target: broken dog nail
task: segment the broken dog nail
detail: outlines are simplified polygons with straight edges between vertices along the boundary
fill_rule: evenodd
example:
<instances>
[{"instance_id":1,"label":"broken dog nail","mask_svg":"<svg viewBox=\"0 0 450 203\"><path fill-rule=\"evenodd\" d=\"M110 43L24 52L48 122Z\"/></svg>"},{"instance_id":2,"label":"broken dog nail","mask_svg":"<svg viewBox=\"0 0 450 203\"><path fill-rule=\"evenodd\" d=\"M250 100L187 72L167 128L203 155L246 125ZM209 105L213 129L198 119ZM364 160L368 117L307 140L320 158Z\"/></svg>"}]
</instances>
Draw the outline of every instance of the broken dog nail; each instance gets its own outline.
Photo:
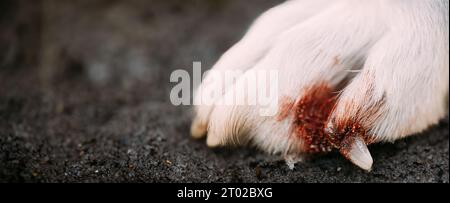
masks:
<instances>
[{"instance_id":1,"label":"broken dog nail","mask_svg":"<svg viewBox=\"0 0 450 203\"><path fill-rule=\"evenodd\" d=\"M373 160L371 155L363 138L359 136L350 136L345 138L343 142L340 150L341 154L342 154L354 164L366 171L371 171L373 163Z\"/></svg>"}]
</instances>

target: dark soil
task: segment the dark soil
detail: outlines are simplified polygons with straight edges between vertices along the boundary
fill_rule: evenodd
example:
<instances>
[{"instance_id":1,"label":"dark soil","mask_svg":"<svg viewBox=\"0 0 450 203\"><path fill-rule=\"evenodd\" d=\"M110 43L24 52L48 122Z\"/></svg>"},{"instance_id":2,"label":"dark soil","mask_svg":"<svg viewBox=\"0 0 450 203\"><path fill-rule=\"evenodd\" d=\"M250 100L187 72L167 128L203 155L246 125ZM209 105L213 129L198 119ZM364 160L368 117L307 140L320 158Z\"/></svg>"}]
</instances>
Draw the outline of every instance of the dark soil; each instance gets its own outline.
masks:
<instances>
[{"instance_id":1,"label":"dark soil","mask_svg":"<svg viewBox=\"0 0 450 203\"><path fill-rule=\"evenodd\" d=\"M370 148L375 161L374 170L370 173L363 172L336 153L314 158L298 165L295 170L290 170L280 158L268 156L254 149L227 149L211 150L201 141L190 139L189 132L191 117L190 107L175 107L169 101L169 93L172 86L169 79L171 72L176 69L192 70L192 61L202 61L204 70L209 68L223 52L239 39L256 16L266 9L281 2L277 0L224 0L116 1L88 0L72 1L48 1L2 0L0 8L0 182L296 182L449 182L449 118L443 120L440 124L421 134L392 144L377 144Z\"/></svg>"}]
</instances>

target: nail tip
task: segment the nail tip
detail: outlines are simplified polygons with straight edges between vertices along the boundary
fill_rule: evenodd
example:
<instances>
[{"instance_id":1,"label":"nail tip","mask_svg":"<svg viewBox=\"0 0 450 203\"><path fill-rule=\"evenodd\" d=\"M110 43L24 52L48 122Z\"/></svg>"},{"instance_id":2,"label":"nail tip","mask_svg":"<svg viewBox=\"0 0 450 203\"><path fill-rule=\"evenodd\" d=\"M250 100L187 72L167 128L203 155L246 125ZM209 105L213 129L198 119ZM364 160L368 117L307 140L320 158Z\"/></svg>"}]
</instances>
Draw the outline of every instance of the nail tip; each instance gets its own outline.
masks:
<instances>
[{"instance_id":1,"label":"nail tip","mask_svg":"<svg viewBox=\"0 0 450 203\"><path fill-rule=\"evenodd\" d=\"M207 133L206 127L205 126L195 122L191 125L190 134L191 132L191 137L195 139L201 139L205 137Z\"/></svg>"},{"instance_id":2,"label":"nail tip","mask_svg":"<svg viewBox=\"0 0 450 203\"><path fill-rule=\"evenodd\" d=\"M351 150L350 151L349 158L352 162L353 163L362 169L369 172L371 171L373 166L373 162L374 162L369 150L368 149L366 144L363 139L358 137L353 145Z\"/></svg>"},{"instance_id":3,"label":"nail tip","mask_svg":"<svg viewBox=\"0 0 450 203\"><path fill-rule=\"evenodd\" d=\"M207 141L207 146L210 148L216 148L221 146L222 144L221 140L218 139L213 136L209 135L211 136L208 136Z\"/></svg>"}]
</instances>

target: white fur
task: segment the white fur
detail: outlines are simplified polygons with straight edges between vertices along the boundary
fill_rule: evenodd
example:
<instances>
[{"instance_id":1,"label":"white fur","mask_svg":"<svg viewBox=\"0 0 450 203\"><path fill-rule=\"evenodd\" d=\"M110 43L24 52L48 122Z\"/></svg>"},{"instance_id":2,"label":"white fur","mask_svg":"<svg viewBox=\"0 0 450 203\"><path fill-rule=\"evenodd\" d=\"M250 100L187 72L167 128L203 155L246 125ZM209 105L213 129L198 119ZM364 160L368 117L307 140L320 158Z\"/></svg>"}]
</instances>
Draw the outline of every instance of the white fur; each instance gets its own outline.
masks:
<instances>
[{"instance_id":1,"label":"white fur","mask_svg":"<svg viewBox=\"0 0 450 203\"><path fill-rule=\"evenodd\" d=\"M449 69L449 31L448 0L441 0L291 0L267 12L260 17L242 40L222 56L213 69L221 71L237 69L242 70L279 70L279 97L288 96L295 99L302 97L302 90L316 83L323 82L336 85L350 75L355 78L342 90L332 118L337 119L345 116L356 117L357 108L364 109L385 97L385 103L380 111L380 116L368 121L371 135L375 136L377 142L392 141L423 131L444 117L448 109ZM212 146L250 142L268 152L287 155L297 153L300 140L290 137L289 132L292 117L280 123L275 117L263 117L258 115L259 106L227 106L201 105L196 107L196 115L193 126L194 137L200 137L208 131L208 144ZM233 94L233 91L245 89L241 86L246 74L235 84L225 84L225 86L237 86L225 93L221 99ZM215 89L215 86L204 84L200 88L204 93ZM349 103L353 104L350 109L344 107ZM281 98L272 98L275 103Z\"/></svg>"}]
</instances>

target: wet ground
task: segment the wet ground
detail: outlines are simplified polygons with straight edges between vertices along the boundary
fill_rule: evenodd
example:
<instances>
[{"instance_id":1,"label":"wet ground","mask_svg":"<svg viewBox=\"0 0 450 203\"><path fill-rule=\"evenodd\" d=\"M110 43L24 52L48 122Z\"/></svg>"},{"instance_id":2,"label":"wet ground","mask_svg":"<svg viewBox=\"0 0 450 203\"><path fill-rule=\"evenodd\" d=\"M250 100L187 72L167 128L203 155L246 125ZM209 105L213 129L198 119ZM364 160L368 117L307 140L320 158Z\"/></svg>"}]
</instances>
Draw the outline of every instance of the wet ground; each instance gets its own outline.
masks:
<instances>
[{"instance_id":1,"label":"wet ground","mask_svg":"<svg viewBox=\"0 0 450 203\"><path fill-rule=\"evenodd\" d=\"M295 170L289 170L283 161L277 157L268 156L254 149L208 149L203 141L192 140L189 136L191 112L189 107L175 107L169 103L170 88L174 85L169 82L170 73L176 69L192 70L192 61L202 61L205 69L209 68L227 48L239 39L256 16L264 10L280 2L275 0L223 0L217 1L195 0L189 2L177 0L163 1L82 1L72 4L68 1L14 1L4 0L0 8L0 182L295 182L449 182L449 118L443 120L440 124L421 134L392 144L380 144L370 147L375 161L374 170L370 173L361 171L336 153L314 158L298 165Z\"/></svg>"}]
</instances>

